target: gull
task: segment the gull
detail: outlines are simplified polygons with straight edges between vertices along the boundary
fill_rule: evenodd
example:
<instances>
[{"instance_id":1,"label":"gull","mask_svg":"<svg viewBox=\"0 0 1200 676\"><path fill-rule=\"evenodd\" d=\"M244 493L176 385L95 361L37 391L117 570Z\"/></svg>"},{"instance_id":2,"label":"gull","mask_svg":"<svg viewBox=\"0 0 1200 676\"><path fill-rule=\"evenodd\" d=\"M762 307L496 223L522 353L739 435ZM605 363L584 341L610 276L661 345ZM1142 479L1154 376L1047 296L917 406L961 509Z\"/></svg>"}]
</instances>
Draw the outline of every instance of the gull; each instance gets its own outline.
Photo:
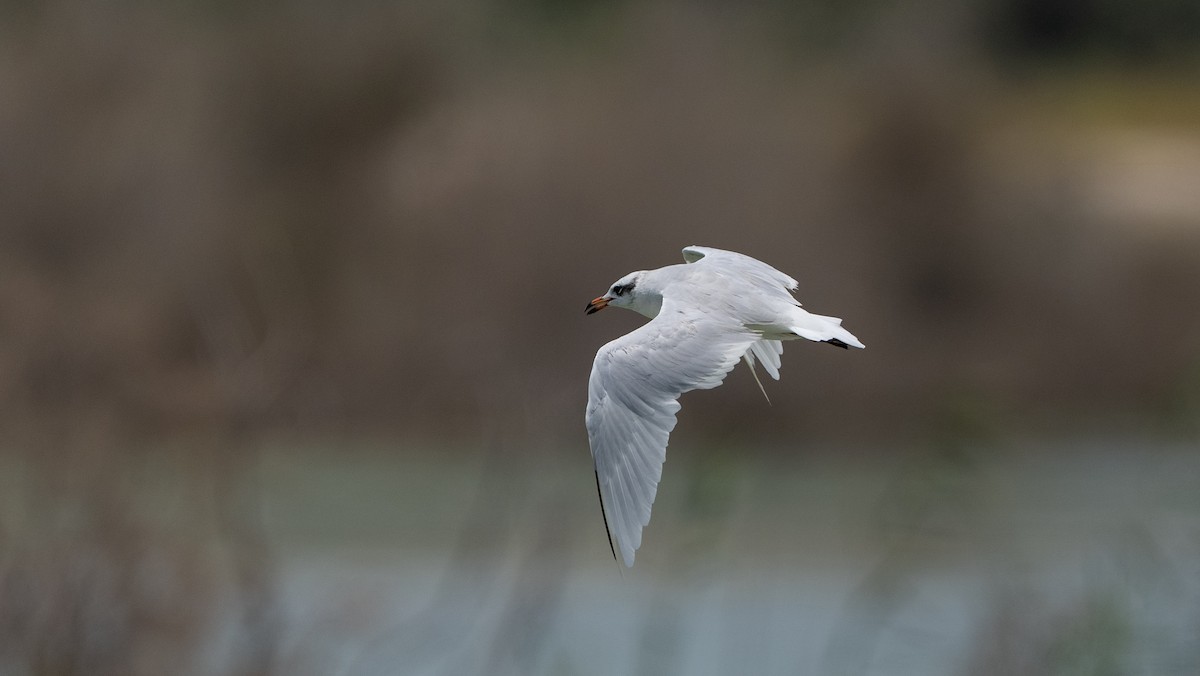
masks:
<instances>
[{"instance_id":1,"label":"gull","mask_svg":"<svg viewBox=\"0 0 1200 676\"><path fill-rule=\"evenodd\" d=\"M716 388L741 359L745 361L761 390L762 386L754 369L756 363L778 381L783 341L803 338L844 348L865 346L840 324L842 319L808 313L791 294L798 286L797 280L750 256L714 248L690 245L682 250L685 263L631 273L616 281L605 294L587 303L587 315L611 306L630 309L651 319L643 326L602 346L596 354L589 380L586 422L604 523L614 559L618 550L626 566L631 568L649 518L660 480L670 432L675 428L680 395L691 390Z\"/></svg>"}]
</instances>

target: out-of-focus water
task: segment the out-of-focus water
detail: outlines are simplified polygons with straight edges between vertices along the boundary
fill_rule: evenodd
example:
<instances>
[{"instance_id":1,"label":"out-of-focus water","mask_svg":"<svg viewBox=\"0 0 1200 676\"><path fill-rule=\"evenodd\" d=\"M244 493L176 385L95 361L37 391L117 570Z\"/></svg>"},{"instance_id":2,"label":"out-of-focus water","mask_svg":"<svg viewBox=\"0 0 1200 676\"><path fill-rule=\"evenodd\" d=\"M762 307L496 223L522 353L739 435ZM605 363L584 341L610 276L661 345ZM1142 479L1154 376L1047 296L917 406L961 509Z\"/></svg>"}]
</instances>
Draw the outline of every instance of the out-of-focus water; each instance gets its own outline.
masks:
<instances>
[{"instance_id":1,"label":"out-of-focus water","mask_svg":"<svg viewBox=\"0 0 1200 676\"><path fill-rule=\"evenodd\" d=\"M633 570L622 570L608 552L587 458L503 457L462 464L381 454L297 461L295 455L266 453L261 470L264 525L275 556L283 619L281 654L301 673L382 674L982 674L995 673L1200 674L1200 453L1191 447L1108 442L907 453L891 462L799 453L784 467L750 454L692 461L677 453L668 461L654 514Z\"/></svg>"}]
</instances>

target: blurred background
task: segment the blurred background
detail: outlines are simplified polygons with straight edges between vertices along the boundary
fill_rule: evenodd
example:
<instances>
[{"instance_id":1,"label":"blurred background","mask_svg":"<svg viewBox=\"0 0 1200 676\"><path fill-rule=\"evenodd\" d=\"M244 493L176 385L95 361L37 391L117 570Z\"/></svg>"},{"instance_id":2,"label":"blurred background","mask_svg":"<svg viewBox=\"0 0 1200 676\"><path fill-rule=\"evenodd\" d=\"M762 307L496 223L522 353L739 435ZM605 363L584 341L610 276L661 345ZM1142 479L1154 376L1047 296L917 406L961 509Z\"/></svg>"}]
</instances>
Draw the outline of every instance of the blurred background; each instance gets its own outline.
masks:
<instances>
[{"instance_id":1,"label":"blurred background","mask_svg":"<svg viewBox=\"0 0 1200 676\"><path fill-rule=\"evenodd\" d=\"M0 675L103 674L1200 674L1200 4L1187 0L979 0L960 2L457 0L439 3L186 1L159 3L50 0L0 3ZM636 568L622 573L604 536L582 416L594 350L643 321L629 312L584 317L584 304L626 272L677 263L690 243L740 250L797 277L807 309L842 317L868 350L790 343L768 406L742 368L718 390L687 394Z\"/></svg>"}]
</instances>

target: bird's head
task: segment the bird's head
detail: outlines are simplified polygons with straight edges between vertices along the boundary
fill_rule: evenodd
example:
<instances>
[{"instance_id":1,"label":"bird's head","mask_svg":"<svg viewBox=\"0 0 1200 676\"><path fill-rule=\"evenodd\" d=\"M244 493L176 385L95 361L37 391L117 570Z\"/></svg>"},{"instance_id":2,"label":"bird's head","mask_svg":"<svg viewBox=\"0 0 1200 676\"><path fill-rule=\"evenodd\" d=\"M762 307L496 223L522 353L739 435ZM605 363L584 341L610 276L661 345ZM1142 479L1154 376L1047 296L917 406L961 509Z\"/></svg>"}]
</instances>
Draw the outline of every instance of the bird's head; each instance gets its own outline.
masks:
<instances>
[{"instance_id":1,"label":"bird's head","mask_svg":"<svg viewBox=\"0 0 1200 676\"><path fill-rule=\"evenodd\" d=\"M605 294L594 299L588 303L585 314L591 314L599 311L610 305L639 311L637 306L640 298L640 290L639 285L645 274L644 270L628 274L612 284Z\"/></svg>"}]
</instances>

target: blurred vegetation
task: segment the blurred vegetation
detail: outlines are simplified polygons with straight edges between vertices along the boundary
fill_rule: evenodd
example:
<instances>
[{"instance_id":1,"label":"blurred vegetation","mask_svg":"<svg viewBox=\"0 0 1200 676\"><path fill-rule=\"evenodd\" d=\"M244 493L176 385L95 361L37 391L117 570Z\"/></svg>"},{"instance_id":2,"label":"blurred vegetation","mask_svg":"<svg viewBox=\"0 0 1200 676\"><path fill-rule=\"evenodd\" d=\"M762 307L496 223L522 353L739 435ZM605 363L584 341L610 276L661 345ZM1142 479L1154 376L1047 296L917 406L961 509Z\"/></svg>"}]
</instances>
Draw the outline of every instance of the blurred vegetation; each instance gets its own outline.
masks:
<instances>
[{"instance_id":1,"label":"blurred vegetation","mask_svg":"<svg viewBox=\"0 0 1200 676\"><path fill-rule=\"evenodd\" d=\"M1139 65L1178 61L1194 63L1200 43L1200 7L1187 0L1151 0L1146 2L1130 3L1113 0L1052 0L1045 2L1030 0L1013 0L992 3L995 7L987 24L989 40L1000 52L1033 62L1057 59L1086 60Z\"/></svg>"},{"instance_id":2,"label":"blurred vegetation","mask_svg":"<svg viewBox=\"0 0 1200 676\"><path fill-rule=\"evenodd\" d=\"M1198 333L1198 211L1190 184L1200 164L1200 99L1190 95L1189 5L1181 3L929 3L904 11L874 5L669 3L523 2L396 6L269 3L255 6L52 3L7 6L0 70L7 96L0 108L3 356L7 429L94 414L157 440L233 422L244 428L475 435L517 415L552 427L551 436L577 438L587 364L595 346L631 325L626 319L573 317L571 307L629 269L675 263L679 247L695 242L746 250L798 275L809 307L843 317L873 348L851 360L795 345L787 362L823 388L776 388L786 409L807 412L783 420L749 396L702 400L693 423L714 433L736 418L781 438L845 428L851 410L858 429L881 438L936 417L942 390L966 386L1021 420L1109 418L1115 410L1153 418L1178 390L1178 373L1195 362ZM1146 108L1146 78L1108 69L1133 51L1171 67L1150 76L1163 93ZM1010 52L1046 66L1044 76L1012 84L997 75ZM1065 53L1092 60L1086 76L1063 78L1051 64ZM604 28L604 47L580 50L575 19ZM810 36L827 29L840 35L834 47ZM1125 111L1109 119L1092 116L1106 106ZM565 29L562 40L522 39Z\"/></svg>"}]
</instances>

